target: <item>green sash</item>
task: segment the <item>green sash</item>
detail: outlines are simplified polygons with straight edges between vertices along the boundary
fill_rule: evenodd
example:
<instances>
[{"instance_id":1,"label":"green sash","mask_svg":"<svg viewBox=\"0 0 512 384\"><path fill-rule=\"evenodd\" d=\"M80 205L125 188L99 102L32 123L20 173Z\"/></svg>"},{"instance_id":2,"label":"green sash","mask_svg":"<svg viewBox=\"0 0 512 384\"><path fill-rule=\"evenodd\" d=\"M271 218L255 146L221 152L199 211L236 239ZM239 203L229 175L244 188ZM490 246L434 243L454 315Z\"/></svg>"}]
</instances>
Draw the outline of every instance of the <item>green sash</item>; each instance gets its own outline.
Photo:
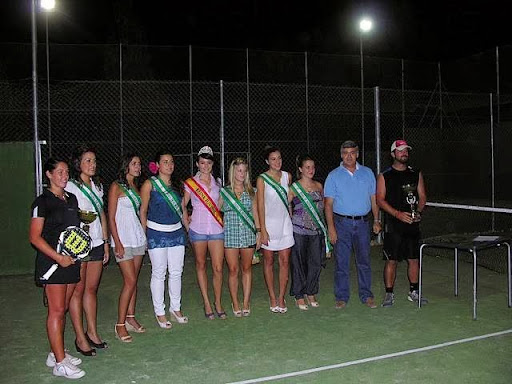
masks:
<instances>
[{"instance_id":1,"label":"green sash","mask_svg":"<svg viewBox=\"0 0 512 384\"><path fill-rule=\"evenodd\" d=\"M326 247L326 253L332 252L332 246L329 241L328 236L327 229L325 224L321 218L318 208L314 202L309 194L304 189L301 184L297 181L292 184L291 187L292 190L296 195L299 199L314 222L316 226L322 230Z\"/></svg>"},{"instance_id":2,"label":"green sash","mask_svg":"<svg viewBox=\"0 0 512 384\"><path fill-rule=\"evenodd\" d=\"M237 213L239 217L246 226L256 235L256 229L255 225L254 220L251 213L247 211L246 207L242 203L239 199L237 199L230 187L228 188L226 187L221 189L220 194L233 210Z\"/></svg>"},{"instance_id":3,"label":"green sash","mask_svg":"<svg viewBox=\"0 0 512 384\"><path fill-rule=\"evenodd\" d=\"M150 181L157 192L159 192L166 202L171 209L177 213L181 220L183 218L183 214L181 206L181 203L179 198L174 191L166 186L161 179L160 179L155 176L150 177Z\"/></svg>"},{"instance_id":4,"label":"green sash","mask_svg":"<svg viewBox=\"0 0 512 384\"><path fill-rule=\"evenodd\" d=\"M275 190L277 194L285 206L285 207L288 211L288 203L287 194L286 190L271 177L265 173L261 173L260 177Z\"/></svg>"},{"instance_id":5,"label":"green sash","mask_svg":"<svg viewBox=\"0 0 512 384\"><path fill-rule=\"evenodd\" d=\"M119 183L118 184L127 197L128 197L132 204L134 210L137 216L139 216L140 211L141 199L137 192L130 188L126 188L125 184Z\"/></svg>"},{"instance_id":6,"label":"green sash","mask_svg":"<svg viewBox=\"0 0 512 384\"><path fill-rule=\"evenodd\" d=\"M101 212L103 211L103 207L104 205L102 200L87 184L83 183L79 183L75 180L70 180L76 187L80 189L80 190L92 204L101 222Z\"/></svg>"}]
</instances>

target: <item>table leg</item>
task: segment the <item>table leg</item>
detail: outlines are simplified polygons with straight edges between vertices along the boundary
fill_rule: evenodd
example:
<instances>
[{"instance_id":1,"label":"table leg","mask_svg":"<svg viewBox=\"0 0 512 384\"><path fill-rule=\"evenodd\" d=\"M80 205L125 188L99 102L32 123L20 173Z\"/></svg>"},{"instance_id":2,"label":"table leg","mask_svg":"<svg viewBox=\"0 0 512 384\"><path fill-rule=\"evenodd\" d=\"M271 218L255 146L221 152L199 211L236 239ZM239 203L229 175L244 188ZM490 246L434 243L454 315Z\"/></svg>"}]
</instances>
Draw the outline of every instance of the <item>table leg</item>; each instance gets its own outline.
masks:
<instances>
[{"instance_id":1,"label":"table leg","mask_svg":"<svg viewBox=\"0 0 512 384\"><path fill-rule=\"evenodd\" d=\"M473 256L473 320L477 320L477 313L476 309L477 303L477 252L475 247L473 247L473 252L472 250Z\"/></svg>"},{"instance_id":2,"label":"table leg","mask_svg":"<svg viewBox=\"0 0 512 384\"><path fill-rule=\"evenodd\" d=\"M454 294L457 298L458 294L458 248L455 248L454 251Z\"/></svg>"}]
</instances>

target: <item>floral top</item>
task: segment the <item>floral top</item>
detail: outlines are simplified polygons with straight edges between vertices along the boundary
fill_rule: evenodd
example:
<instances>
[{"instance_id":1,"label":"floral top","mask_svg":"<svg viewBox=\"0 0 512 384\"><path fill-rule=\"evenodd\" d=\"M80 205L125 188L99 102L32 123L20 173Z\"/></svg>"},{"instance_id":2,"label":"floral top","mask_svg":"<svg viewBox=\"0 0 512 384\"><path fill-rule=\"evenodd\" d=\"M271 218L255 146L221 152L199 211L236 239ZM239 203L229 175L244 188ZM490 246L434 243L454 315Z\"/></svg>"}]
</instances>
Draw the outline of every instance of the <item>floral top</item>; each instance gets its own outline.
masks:
<instances>
[{"instance_id":1,"label":"floral top","mask_svg":"<svg viewBox=\"0 0 512 384\"><path fill-rule=\"evenodd\" d=\"M316 226L316 225L308 212L304 207L299 198L295 196L292 201L293 210L292 211L292 217L293 231L298 234L305 235L312 235L323 234L322 230ZM324 207L323 194L319 191L308 192L308 193L313 201L317 208L320 213L320 217L325 220L324 217Z\"/></svg>"}]
</instances>

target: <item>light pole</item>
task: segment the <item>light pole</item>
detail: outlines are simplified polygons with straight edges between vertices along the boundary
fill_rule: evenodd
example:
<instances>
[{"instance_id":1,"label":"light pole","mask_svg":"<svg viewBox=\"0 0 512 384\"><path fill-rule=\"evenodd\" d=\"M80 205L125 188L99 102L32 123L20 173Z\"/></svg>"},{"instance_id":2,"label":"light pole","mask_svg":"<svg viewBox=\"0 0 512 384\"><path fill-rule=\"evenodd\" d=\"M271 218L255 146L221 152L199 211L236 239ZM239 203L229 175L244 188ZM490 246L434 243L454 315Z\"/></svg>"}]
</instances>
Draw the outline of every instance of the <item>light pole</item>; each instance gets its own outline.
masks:
<instances>
[{"instance_id":1,"label":"light pole","mask_svg":"<svg viewBox=\"0 0 512 384\"><path fill-rule=\"evenodd\" d=\"M364 117L364 71L363 48L363 35L371 30L373 25L372 20L368 18L362 18L359 23L360 35L360 66L361 88L361 152L362 164L365 165L365 153L364 144L365 140Z\"/></svg>"},{"instance_id":2,"label":"light pole","mask_svg":"<svg viewBox=\"0 0 512 384\"><path fill-rule=\"evenodd\" d=\"M45 26L46 42L45 46L46 50L46 67L47 89L47 117L48 133L49 153L50 158L52 154L51 146L52 144L51 135L51 114L50 83L50 76L49 53L49 22L48 24L49 13L53 11L55 7L55 0L41 0L40 7L44 11L45 15Z\"/></svg>"}]
</instances>

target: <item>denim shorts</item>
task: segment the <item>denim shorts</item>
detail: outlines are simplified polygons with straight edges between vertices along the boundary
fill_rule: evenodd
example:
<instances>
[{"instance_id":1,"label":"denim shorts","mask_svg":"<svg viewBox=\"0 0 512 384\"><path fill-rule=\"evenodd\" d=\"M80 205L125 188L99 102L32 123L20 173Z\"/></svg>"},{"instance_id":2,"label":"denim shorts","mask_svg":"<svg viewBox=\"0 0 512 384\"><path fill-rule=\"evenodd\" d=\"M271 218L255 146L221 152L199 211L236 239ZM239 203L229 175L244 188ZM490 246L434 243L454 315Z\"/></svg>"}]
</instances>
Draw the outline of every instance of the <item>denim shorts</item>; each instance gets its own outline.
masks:
<instances>
[{"instance_id":1,"label":"denim shorts","mask_svg":"<svg viewBox=\"0 0 512 384\"><path fill-rule=\"evenodd\" d=\"M189 235L189 239L191 243L203 241L224 240L224 234L223 232L218 234L200 234L191 230L189 230L188 235Z\"/></svg>"}]
</instances>

